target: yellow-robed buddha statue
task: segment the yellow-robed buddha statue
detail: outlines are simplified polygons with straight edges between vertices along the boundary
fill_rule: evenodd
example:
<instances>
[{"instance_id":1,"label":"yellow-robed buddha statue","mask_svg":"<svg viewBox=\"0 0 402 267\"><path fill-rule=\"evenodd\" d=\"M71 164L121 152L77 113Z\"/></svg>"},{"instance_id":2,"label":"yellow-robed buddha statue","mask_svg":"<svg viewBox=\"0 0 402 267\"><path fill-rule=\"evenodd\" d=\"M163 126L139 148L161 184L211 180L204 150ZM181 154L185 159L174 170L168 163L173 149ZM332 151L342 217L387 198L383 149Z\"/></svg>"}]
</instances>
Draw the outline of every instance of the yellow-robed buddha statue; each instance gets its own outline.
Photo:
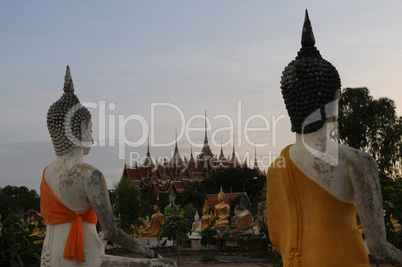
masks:
<instances>
[{"instance_id":1,"label":"yellow-robed buddha statue","mask_svg":"<svg viewBox=\"0 0 402 267\"><path fill-rule=\"evenodd\" d=\"M310 21L306 10L306 15L302 36L302 46L295 59L285 68L281 81L282 93L296 139L295 143L283 149L280 156L270 166L267 175L267 214L269 235L274 248L281 254L284 266L370 267L369 260L363 239L357 227L356 216L358 210L368 248L372 256L397 266L402 266L402 252L387 242L384 222L381 189L375 160L369 155L356 149L345 146L332 139L336 123L341 84L338 72L332 64L323 59L316 47Z\"/></svg>"},{"instance_id":2,"label":"yellow-robed buddha statue","mask_svg":"<svg viewBox=\"0 0 402 267\"><path fill-rule=\"evenodd\" d=\"M219 203L215 205L214 210L214 214L216 217L220 217L216 221L215 227L223 227L228 226L228 220L230 213L230 206L224 202L225 198L225 195L223 191L222 190L222 186L218 195L218 199Z\"/></svg>"},{"instance_id":3,"label":"yellow-robed buddha statue","mask_svg":"<svg viewBox=\"0 0 402 267\"><path fill-rule=\"evenodd\" d=\"M203 216L201 218L201 231L205 229L210 223L212 219L212 215L209 212L209 207L207 203L207 201L205 201L203 208Z\"/></svg>"},{"instance_id":4,"label":"yellow-robed buddha statue","mask_svg":"<svg viewBox=\"0 0 402 267\"><path fill-rule=\"evenodd\" d=\"M240 231L246 229L247 229L253 225L253 218L252 214L248 211L247 206L247 199L243 196L240 201L239 207L236 211L235 218L235 227L234 232Z\"/></svg>"},{"instance_id":5,"label":"yellow-robed buddha statue","mask_svg":"<svg viewBox=\"0 0 402 267\"><path fill-rule=\"evenodd\" d=\"M154 212L155 212L151 217L150 226L149 226L142 231L141 236L142 237L159 237L158 232L160 227L164 222L163 215L160 211L159 196L157 197L157 201L154 206Z\"/></svg>"},{"instance_id":6,"label":"yellow-robed buddha statue","mask_svg":"<svg viewBox=\"0 0 402 267\"><path fill-rule=\"evenodd\" d=\"M390 216L390 219L395 229L395 231L400 231L401 229L401 225L399 224L397 219L392 216L392 213Z\"/></svg>"}]
</instances>

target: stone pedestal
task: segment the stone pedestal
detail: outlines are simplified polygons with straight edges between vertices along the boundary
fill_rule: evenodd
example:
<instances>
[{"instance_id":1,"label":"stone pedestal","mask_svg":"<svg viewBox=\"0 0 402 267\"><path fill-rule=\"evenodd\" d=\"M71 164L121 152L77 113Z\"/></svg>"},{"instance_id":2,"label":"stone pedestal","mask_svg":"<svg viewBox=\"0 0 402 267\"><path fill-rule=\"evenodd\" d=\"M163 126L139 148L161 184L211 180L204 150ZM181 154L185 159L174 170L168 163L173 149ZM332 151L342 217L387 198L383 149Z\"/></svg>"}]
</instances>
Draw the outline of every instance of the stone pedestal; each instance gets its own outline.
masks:
<instances>
[{"instance_id":1,"label":"stone pedestal","mask_svg":"<svg viewBox=\"0 0 402 267\"><path fill-rule=\"evenodd\" d=\"M194 237L190 236L189 238L191 246L191 250L207 250L208 248L204 246L201 245L201 237ZM214 246L209 245L209 249L216 249L216 247Z\"/></svg>"},{"instance_id":2,"label":"stone pedestal","mask_svg":"<svg viewBox=\"0 0 402 267\"><path fill-rule=\"evenodd\" d=\"M214 228L217 230L218 234L223 234L228 227L226 226L219 226Z\"/></svg>"}]
</instances>

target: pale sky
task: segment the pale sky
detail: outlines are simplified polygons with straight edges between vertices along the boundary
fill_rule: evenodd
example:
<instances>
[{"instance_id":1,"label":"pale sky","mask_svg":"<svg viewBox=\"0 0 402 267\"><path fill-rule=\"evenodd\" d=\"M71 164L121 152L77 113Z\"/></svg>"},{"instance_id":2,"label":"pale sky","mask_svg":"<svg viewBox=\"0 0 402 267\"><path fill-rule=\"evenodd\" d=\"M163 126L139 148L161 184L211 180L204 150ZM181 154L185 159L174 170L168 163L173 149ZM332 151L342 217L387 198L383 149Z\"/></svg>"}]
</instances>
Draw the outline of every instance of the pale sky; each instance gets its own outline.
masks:
<instances>
[{"instance_id":1,"label":"pale sky","mask_svg":"<svg viewBox=\"0 0 402 267\"><path fill-rule=\"evenodd\" d=\"M120 179L125 162L130 165L130 155L146 156L145 138L149 128L156 144L173 142L176 128L180 132L187 128L203 127L204 121L200 119L206 109L210 125L208 136L213 153L219 154L221 140L226 156L232 153L232 134L235 141L235 148L242 160L246 153L254 157L254 144L258 144L257 156L265 159L264 165L284 147L294 141L280 91L280 76L285 66L294 59L299 49L305 8L308 9L318 48L324 58L332 63L339 71L343 87L368 87L373 97L389 97L395 101L398 115L402 115L402 15L402 1L277 1L257 0L156 1L0 1L0 82L0 188L8 185L25 186L39 191L43 168L55 159L46 124L46 111L62 94L66 64L70 65L77 96L83 102L91 103L95 108L89 108L92 114L94 139L106 146L95 146L84 160L102 170L110 189ZM188 137L179 135L179 151L182 156L189 156L191 138L194 153L200 152L205 133L193 131ZM155 157L170 156L175 144L162 147L151 146L151 155ZM141 145L136 147L118 146L125 143L122 136ZM122 119L135 118L122 126ZM246 127L262 130L245 132ZM119 153L126 156L119 160ZM155 117L151 122L152 109Z\"/></svg>"}]
</instances>

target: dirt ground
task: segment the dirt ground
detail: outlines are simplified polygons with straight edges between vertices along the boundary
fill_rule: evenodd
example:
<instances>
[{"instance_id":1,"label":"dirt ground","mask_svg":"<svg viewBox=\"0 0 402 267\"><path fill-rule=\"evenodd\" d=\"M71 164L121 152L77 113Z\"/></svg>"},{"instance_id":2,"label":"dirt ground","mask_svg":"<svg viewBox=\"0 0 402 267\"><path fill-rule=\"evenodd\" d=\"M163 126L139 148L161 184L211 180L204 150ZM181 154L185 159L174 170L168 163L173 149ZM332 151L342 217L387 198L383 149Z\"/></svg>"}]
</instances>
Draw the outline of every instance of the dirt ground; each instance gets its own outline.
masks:
<instances>
[{"instance_id":1,"label":"dirt ground","mask_svg":"<svg viewBox=\"0 0 402 267\"><path fill-rule=\"evenodd\" d=\"M246 255L241 255L240 253L230 252L221 252L213 251L209 254L214 256L216 261L206 262L201 261L202 256L208 253L204 251L196 252L182 252L181 259L181 266L191 267L210 266L238 266L259 267L263 266L268 267L274 267L274 265L268 263L267 259L262 257ZM177 255L175 251L168 250L158 250L156 251L165 258L169 258L173 260L177 263ZM121 256L132 257L141 257L139 256L128 252L120 251L111 251L107 254L119 255ZM380 263L378 266L381 267L392 267L388 264ZM377 265L375 263L371 263L370 267L376 267Z\"/></svg>"}]
</instances>

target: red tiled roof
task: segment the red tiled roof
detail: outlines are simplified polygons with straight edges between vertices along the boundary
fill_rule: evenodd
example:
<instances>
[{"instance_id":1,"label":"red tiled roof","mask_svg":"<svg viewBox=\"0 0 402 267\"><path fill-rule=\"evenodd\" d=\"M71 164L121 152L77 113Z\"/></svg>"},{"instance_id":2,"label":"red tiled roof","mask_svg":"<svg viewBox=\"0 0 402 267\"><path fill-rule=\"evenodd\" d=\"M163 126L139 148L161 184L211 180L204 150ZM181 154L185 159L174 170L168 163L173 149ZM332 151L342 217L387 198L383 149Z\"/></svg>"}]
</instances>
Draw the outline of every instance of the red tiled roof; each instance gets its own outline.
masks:
<instances>
[{"instance_id":1,"label":"red tiled roof","mask_svg":"<svg viewBox=\"0 0 402 267\"><path fill-rule=\"evenodd\" d=\"M138 170L140 177L143 178L147 176L147 168L139 167Z\"/></svg>"},{"instance_id":2,"label":"red tiled roof","mask_svg":"<svg viewBox=\"0 0 402 267\"><path fill-rule=\"evenodd\" d=\"M190 179L182 179L182 181L185 187L190 181Z\"/></svg>"},{"instance_id":3,"label":"red tiled roof","mask_svg":"<svg viewBox=\"0 0 402 267\"><path fill-rule=\"evenodd\" d=\"M181 181L174 181L174 185L176 189L177 192L181 192L183 191L185 186L183 182Z\"/></svg>"},{"instance_id":4,"label":"red tiled roof","mask_svg":"<svg viewBox=\"0 0 402 267\"><path fill-rule=\"evenodd\" d=\"M128 177L131 180L136 180L140 181L141 180L138 172L137 169L133 169L128 168L124 169L126 170Z\"/></svg>"}]
</instances>

